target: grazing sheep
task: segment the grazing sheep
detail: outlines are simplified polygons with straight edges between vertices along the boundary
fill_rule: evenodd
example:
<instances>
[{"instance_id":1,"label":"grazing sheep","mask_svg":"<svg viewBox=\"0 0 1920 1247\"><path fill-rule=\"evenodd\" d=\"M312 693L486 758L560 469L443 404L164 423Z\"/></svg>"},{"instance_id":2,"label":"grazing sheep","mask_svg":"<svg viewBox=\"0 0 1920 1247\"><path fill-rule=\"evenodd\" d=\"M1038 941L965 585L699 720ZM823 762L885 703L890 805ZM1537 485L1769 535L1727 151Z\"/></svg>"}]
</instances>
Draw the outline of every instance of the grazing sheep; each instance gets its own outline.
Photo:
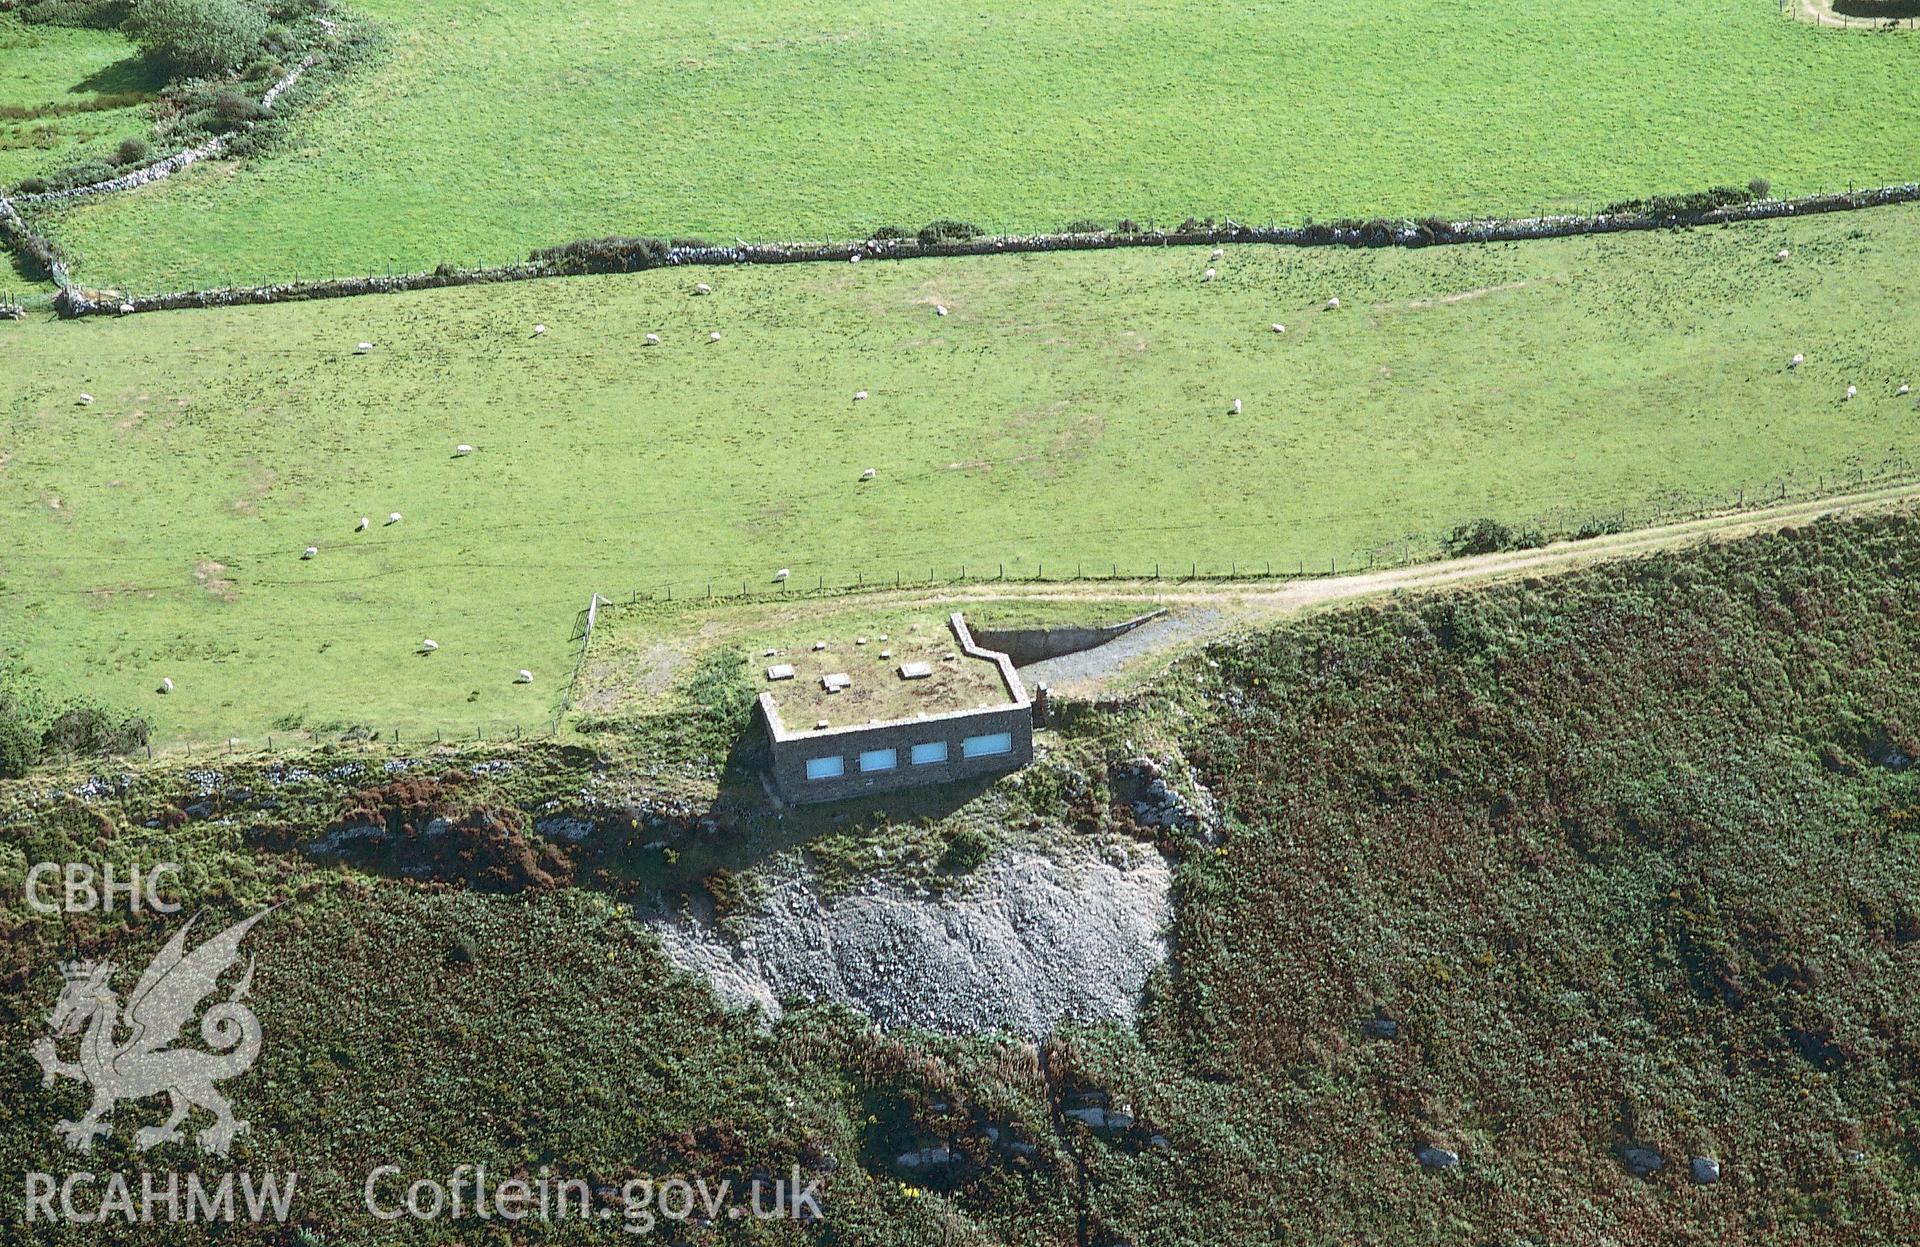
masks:
<instances>
[{"instance_id":1,"label":"grazing sheep","mask_svg":"<svg viewBox=\"0 0 1920 1247\"><path fill-rule=\"evenodd\" d=\"M473 453L473 447L468 444L458 444L455 451L456 456L465 456Z\"/></svg>"},{"instance_id":2,"label":"grazing sheep","mask_svg":"<svg viewBox=\"0 0 1920 1247\"><path fill-rule=\"evenodd\" d=\"M867 399L868 395L868 392L864 390L858 390L853 396L855 401L861 401Z\"/></svg>"},{"instance_id":3,"label":"grazing sheep","mask_svg":"<svg viewBox=\"0 0 1920 1247\"><path fill-rule=\"evenodd\" d=\"M82 392L84 393L79 394L77 399L78 405L91 405L95 400L91 394Z\"/></svg>"},{"instance_id":4,"label":"grazing sheep","mask_svg":"<svg viewBox=\"0 0 1920 1247\"><path fill-rule=\"evenodd\" d=\"M374 346L369 342L359 342L355 349L355 354L365 354L370 353Z\"/></svg>"},{"instance_id":5,"label":"grazing sheep","mask_svg":"<svg viewBox=\"0 0 1920 1247\"><path fill-rule=\"evenodd\" d=\"M1336 296L1328 299L1325 305L1326 310L1338 310L1341 305L1340 299Z\"/></svg>"},{"instance_id":6,"label":"grazing sheep","mask_svg":"<svg viewBox=\"0 0 1920 1247\"><path fill-rule=\"evenodd\" d=\"M935 309L937 316L944 317L948 315L948 308L944 305L936 304Z\"/></svg>"},{"instance_id":7,"label":"grazing sheep","mask_svg":"<svg viewBox=\"0 0 1920 1247\"><path fill-rule=\"evenodd\" d=\"M1777 252L1775 258L1776 262L1783 262L1788 258L1790 253L1788 249L1783 248Z\"/></svg>"},{"instance_id":8,"label":"grazing sheep","mask_svg":"<svg viewBox=\"0 0 1920 1247\"><path fill-rule=\"evenodd\" d=\"M720 332L715 331L710 333L709 338L709 342L716 343L720 341L722 336Z\"/></svg>"},{"instance_id":9,"label":"grazing sheep","mask_svg":"<svg viewBox=\"0 0 1920 1247\"><path fill-rule=\"evenodd\" d=\"M1216 279L1217 273L1214 268L1209 267L1205 271L1202 278L1203 282L1210 282Z\"/></svg>"},{"instance_id":10,"label":"grazing sheep","mask_svg":"<svg viewBox=\"0 0 1920 1247\"><path fill-rule=\"evenodd\" d=\"M790 578L790 569L782 568L777 570L773 577L774 582L783 582Z\"/></svg>"},{"instance_id":11,"label":"grazing sheep","mask_svg":"<svg viewBox=\"0 0 1920 1247\"><path fill-rule=\"evenodd\" d=\"M118 308L120 315L129 315L134 313L135 309L134 305L130 302L123 302Z\"/></svg>"},{"instance_id":12,"label":"grazing sheep","mask_svg":"<svg viewBox=\"0 0 1920 1247\"><path fill-rule=\"evenodd\" d=\"M1788 365L1788 369L1796 369L1804 363L1804 355L1800 353L1795 353L1791 358Z\"/></svg>"},{"instance_id":13,"label":"grazing sheep","mask_svg":"<svg viewBox=\"0 0 1920 1247\"><path fill-rule=\"evenodd\" d=\"M1895 394L1896 397L1905 396L1910 393L1910 386L1904 382L1897 387Z\"/></svg>"},{"instance_id":14,"label":"grazing sheep","mask_svg":"<svg viewBox=\"0 0 1920 1247\"><path fill-rule=\"evenodd\" d=\"M1854 385L1849 385L1845 393L1843 401L1851 401L1857 396L1857 389Z\"/></svg>"},{"instance_id":15,"label":"grazing sheep","mask_svg":"<svg viewBox=\"0 0 1920 1247\"><path fill-rule=\"evenodd\" d=\"M545 335L547 331L547 327L543 324L536 324L533 328L533 336L537 337Z\"/></svg>"},{"instance_id":16,"label":"grazing sheep","mask_svg":"<svg viewBox=\"0 0 1920 1247\"><path fill-rule=\"evenodd\" d=\"M370 526L370 519L364 516L360 518L355 530L357 532L365 532Z\"/></svg>"},{"instance_id":17,"label":"grazing sheep","mask_svg":"<svg viewBox=\"0 0 1920 1247\"><path fill-rule=\"evenodd\" d=\"M1214 248L1211 253L1211 259L1216 260L1220 260L1223 256L1223 249L1219 248Z\"/></svg>"},{"instance_id":18,"label":"grazing sheep","mask_svg":"<svg viewBox=\"0 0 1920 1247\"><path fill-rule=\"evenodd\" d=\"M850 263L856 263L860 262L861 257L858 253L854 253L849 256Z\"/></svg>"},{"instance_id":19,"label":"grazing sheep","mask_svg":"<svg viewBox=\"0 0 1920 1247\"><path fill-rule=\"evenodd\" d=\"M1271 325L1271 330L1276 334L1284 334L1286 331L1286 325L1279 323L1275 323Z\"/></svg>"},{"instance_id":20,"label":"grazing sheep","mask_svg":"<svg viewBox=\"0 0 1920 1247\"><path fill-rule=\"evenodd\" d=\"M696 284L694 291L695 295L709 295L711 292L711 285L701 282Z\"/></svg>"},{"instance_id":21,"label":"grazing sheep","mask_svg":"<svg viewBox=\"0 0 1920 1247\"><path fill-rule=\"evenodd\" d=\"M301 556L302 560L310 560L316 557L318 552L317 547L310 546L305 548Z\"/></svg>"},{"instance_id":22,"label":"grazing sheep","mask_svg":"<svg viewBox=\"0 0 1920 1247\"><path fill-rule=\"evenodd\" d=\"M647 333L644 339L645 345L659 345L661 340L660 336L656 333Z\"/></svg>"},{"instance_id":23,"label":"grazing sheep","mask_svg":"<svg viewBox=\"0 0 1920 1247\"><path fill-rule=\"evenodd\" d=\"M431 638L424 638L420 644L420 649L424 652L431 652L436 651L439 647L439 643Z\"/></svg>"},{"instance_id":24,"label":"grazing sheep","mask_svg":"<svg viewBox=\"0 0 1920 1247\"><path fill-rule=\"evenodd\" d=\"M1238 415L1242 413L1243 404L1241 399L1237 398L1232 401L1231 410L1233 414Z\"/></svg>"},{"instance_id":25,"label":"grazing sheep","mask_svg":"<svg viewBox=\"0 0 1920 1247\"><path fill-rule=\"evenodd\" d=\"M874 479L876 475L876 469L869 467L862 472L860 479L863 481L868 481Z\"/></svg>"},{"instance_id":26,"label":"grazing sheep","mask_svg":"<svg viewBox=\"0 0 1920 1247\"><path fill-rule=\"evenodd\" d=\"M813 642L812 649L817 652L824 651L827 647L827 643L824 640Z\"/></svg>"},{"instance_id":27,"label":"grazing sheep","mask_svg":"<svg viewBox=\"0 0 1920 1247\"><path fill-rule=\"evenodd\" d=\"M174 689L174 683L170 677L164 677L160 683L159 692L163 694L171 693Z\"/></svg>"},{"instance_id":28,"label":"grazing sheep","mask_svg":"<svg viewBox=\"0 0 1920 1247\"><path fill-rule=\"evenodd\" d=\"M401 522L403 518L402 513L396 511L389 514L387 521L388 526Z\"/></svg>"},{"instance_id":29,"label":"grazing sheep","mask_svg":"<svg viewBox=\"0 0 1920 1247\"><path fill-rule=\"evenodd\" d=\"M530 670L526 669L518 670L516 682L526 684L530 684L535 680Z\"/></svg>"}]
</instances>

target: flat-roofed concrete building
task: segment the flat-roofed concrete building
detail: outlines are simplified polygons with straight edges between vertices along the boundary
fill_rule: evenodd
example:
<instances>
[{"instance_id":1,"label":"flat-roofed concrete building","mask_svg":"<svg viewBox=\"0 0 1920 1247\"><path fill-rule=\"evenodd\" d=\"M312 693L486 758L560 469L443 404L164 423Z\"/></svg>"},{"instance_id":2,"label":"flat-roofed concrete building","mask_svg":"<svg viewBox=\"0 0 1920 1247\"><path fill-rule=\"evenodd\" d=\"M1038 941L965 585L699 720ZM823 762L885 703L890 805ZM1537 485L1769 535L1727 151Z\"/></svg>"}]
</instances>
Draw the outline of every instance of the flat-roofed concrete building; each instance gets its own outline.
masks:
<instances>
[{"instance_id":1,"label":"flat-roofed concrete building","mask_svg":"<svg viewBox=\"0 0 1920 1247\"><path fill-rule=\"evenodd\" d=\"M828 801L1010 771L1032 761L1032 704L1009 656L977 646L963 616L956 611L947 621L952 635L905 636L881 644L864 637L816 647L763 671L768 688L758 698L771 741L773 779L783 798L798 803Z\"/></svg>"}]
</instances>

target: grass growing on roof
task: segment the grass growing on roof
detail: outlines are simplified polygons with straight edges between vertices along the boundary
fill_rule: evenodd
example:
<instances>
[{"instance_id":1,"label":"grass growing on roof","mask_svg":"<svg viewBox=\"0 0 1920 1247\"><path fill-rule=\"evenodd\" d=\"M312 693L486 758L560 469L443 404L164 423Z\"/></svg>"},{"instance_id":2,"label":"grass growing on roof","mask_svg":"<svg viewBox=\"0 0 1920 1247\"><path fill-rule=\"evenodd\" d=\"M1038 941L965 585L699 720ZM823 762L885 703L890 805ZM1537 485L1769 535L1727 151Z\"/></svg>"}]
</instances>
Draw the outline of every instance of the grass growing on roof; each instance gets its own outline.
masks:
<instances>
[{"instance_id":1,"label":"grass growing on roof","mask_svg":"<svg viewBox=\"0 0 1920 1247\"><path fill-rule=\"evenodd\" d=\"M1913 400L1892 393L1919 371L1910 292L1920 280L1920 209L1899 209L1707 231L1390 253L1232 248L1203 285L1204 252L1181 250L705 271L715 293L692 298L693 274L666 272L295 305L9 326L0 332L0 524L0 635L52 696L78 689L153 717L162 743L358 724L414 734L548 723L575 657L570 633L591 592L766 593L781 566L797 585L907 582L1098 571L1310 569L1436 549L1447 530L1476 517L1570 529L1594 514L1795 486L1900 461L1916 448Z\"/></svg>"},{"instance_id":2,"label":"grass growing on roof","mask_svg":"<svg viewBox=\"0 0 1920 1247\"><path fill-rule=\"evenodd\" d=\"M1256 221L1588 209L1629 197L1767 178L1782 195L1909 179L1920 134L1914 38L1833 31L1783 19L1767 0L1706 0L1686 5L1624 5L1608 0L1470 0L1443 6L1399 0L1379 6L1276 0L1202 11L1177 1L954 4L909 0L883 8L837 0L798 7L759 0L585 0L565 5L361 0L355 7L380 25L390 54L303 124L295 138L258 166L204 166L155 189L74 207L56 226L89 282L147 290L519 259L532 247L605 234L709 235L713 240L864 236L883 223L914 230L936 218L965 218L991 230L1055 230L1084 217L1177 223L1189 215Z\"/></svg>"}]
</instances>

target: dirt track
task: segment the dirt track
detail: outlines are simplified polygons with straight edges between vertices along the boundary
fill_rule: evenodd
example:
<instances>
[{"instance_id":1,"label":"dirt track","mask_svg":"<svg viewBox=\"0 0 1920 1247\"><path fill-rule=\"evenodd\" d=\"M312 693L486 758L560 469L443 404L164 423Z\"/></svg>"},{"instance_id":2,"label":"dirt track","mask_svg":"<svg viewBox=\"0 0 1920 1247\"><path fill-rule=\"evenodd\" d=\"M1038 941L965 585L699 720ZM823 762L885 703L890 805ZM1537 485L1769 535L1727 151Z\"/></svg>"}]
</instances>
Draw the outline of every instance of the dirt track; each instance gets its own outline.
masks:
<instances>
[{"instance_id":1,"label":"dirt track","mask_svg":"<svg viewBox=\"0 0 1920 1247\"><path fill-rule=\"evenodd\" d=\"M1920 504L1920 481L1814 500L1729 513L1574 542L1370 572L1291 581L1282 584L1161 581L966 586L932 593L922 590L875 595L876 600L964 606L968 601L1155 600L1172 608L1166 625L1102 652L1094 651L1028 669L1059 692L1084 696L1102 691L1126 676L1157 665L1154 660L1260 622L1366 598L1431 589L1474 586L1522 576L1549 576L1600 562L1754 535L1829 517L1903 510Z\"/></svg>"}]
</instances>

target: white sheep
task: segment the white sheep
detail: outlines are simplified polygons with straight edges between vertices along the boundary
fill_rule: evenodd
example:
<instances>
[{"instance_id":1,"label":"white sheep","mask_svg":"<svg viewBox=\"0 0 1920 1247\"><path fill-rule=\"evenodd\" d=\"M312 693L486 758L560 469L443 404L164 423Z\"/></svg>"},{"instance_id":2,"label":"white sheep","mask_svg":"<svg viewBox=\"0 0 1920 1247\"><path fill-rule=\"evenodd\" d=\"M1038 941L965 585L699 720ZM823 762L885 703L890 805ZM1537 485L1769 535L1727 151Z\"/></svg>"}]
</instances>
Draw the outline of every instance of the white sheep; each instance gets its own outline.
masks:
<instances>
[{"instance_id":1,"label":"white sheep","mask_svg":"<svg viewBox=\"0 0 1920 1247\"><path fill-rule=\"evenodd\" d=\"M1341 305L1341 300L1336 296L1328 299L1325 305L1326 310L1338 310Z\"/></svg>"},{"instance_id":2,"label":"white sheep","mask_svg":"<svg viewBox=\"0 0 1920 1247\"><path fill-rule=\"evenodd\" d=\"M1910 386L1903 382L1897 388L1895 392L1895 397L1906 396L1910 391Z\"/></svg>"},{"instance_id":3,"label":"white sheep","mask_svg":"<svg viewBox=\"0 0 1920 1247\"><path fill-rule=\"evenodd\" d=\"M855 401L862 401L868 399L868 392L864 390L858 390L853 396Z\"/></svg>"},{"instance_id":4,"label":"white sheep","mask_svg":"<svg viewBox=\"0 0 1920 1247\"><path fill-rule=\"evenodd\" d=\"M1216 248L1212 250L1210 258L1217 261L1223 257L1223 249Z\"/></svg>"},{"instance_id":5,"label":"white sheep","mask_svg":"<svg viewBox=\"0 0 1920 1247\"><path fill-rule=\"evenodd\" d=\"M364 516L360 518L355 531L358 532L365 532L370 526L370 519Z\"/></svg>"},{"instance_id":6,"label":"white sheep","mask_svg":"<svg viewBox=\"0 0 1920 1247\"><path fill-rule=\"evenodd\" d=\"M1271 327L1272 332L1276 334L1284 334L1286 331L1286 325L1279 323L1273 323Z\"/></svg>"},{"instance_id":7,"label":"white sheep","mask_svg":"<svg viewBox=\"0 0 1920 1247\"><path fill-rule=\"evenodd\" d=\"M709 342L714 343L721 341L722 336L720 332L714 331L709 334Z\"/></svg>"},{"instance_id":8,"label":"white sheep","mask_svg":"<svg viewBox=\"0 0 1920 1247\"><path fill-rule=\"evenodd\" d=\"M694 291L696 295L709 295L711 292L711 286L705 282L701 282L696 284Z\"/></svg>"},{"instance_id":9,"label":"white sheep","mask_svg":"<svg viewBox=\"0 0 1920 1247\"><path fill-rule=\"evenodd\" d=\"M134 305L130 302L123 302L118 308L120 315L129 315L134 313L135 309Z\"/></svg>"},{"instance_id":10,"label":"white sheep","mask_svg":"<svg viewBox=\"0 0 1920 1247\"><path fill-rule=\"evenodd\" d=\"M783 582L789 579L791 574L789 568L781 568L776 571L773 577L774 582Z\"/></svg>"},{"instance_id":11,"label":"white sheep","mask_svg":"<svg viewBox=\"0 0 1920 1247\"><path fill-rule=\"evenodd\" d=\"M465 456L473 453L474 448L468 444L458 444L455 451L456 456Z\"/></svg>"},{"instance_id":12,"label":"white sheep","mask_svg":"<svg viewBox=\"0 0 1920 1247\"><path fill-rule=\"evenodd\" d=\"M389 514L387 521L388 525L397 524L402 521L403 517L402 513L396 511Z\"/></svg>"},{"instance_id":13,"label":"white sheep","mask_svg":"<svg viewBox=\"0 0 1920 1247\"><path fill-rule=\"evenodd\" d=\"M1217 273L1214 268L1209 267L1205 271L1202 278L1203 282L1210 282L1216 279Z\"/></svg>"},{"instance_id":14,"label":"white sheep","mask_svg":"<svg viewBox=\"0 0 1920 1247\"><path fill-rule=\"evenodd\" d=\"M373 346L370 342L363 342L357 344L355 351L356 354L366 354L372 352Z\"/></svg>"},{"instance_id":15,"label":"white sheep","mask_svg":"<svg viewBox=\"0 0 1920 1247\"><path fill-rule=\"evenodd\" d=\"M520 669L517 674L517 683L530 684L535 680L531 671L527 669Z\"/></svg>"},{"instance_id":16,"label":"white sheep","mask_svg":"<svg viewBox=\"0 0 1920 1247\"><path fill-rule=\"evenodd\" d=\"M77 401L79 405L90 405L95 401L93 396L89 393L79 393Z\"/></svg>"},{"instance_id":17,"label":"white sheep","mask_svg":"<svg viewBox=\"0 0 1920 1247\"><path fill-rule=\"evenodd\" d=\"M310 546L305 548L301 556L302 560L310 560L316 557L318 553L317 547Z\"/></svg>"},{"instance_id":18,"label":"white sheep","mask_svg":"<svg viewBox=\"0 0 1920 1247\"><path fill-rule=\"evenodd\" d=\"M870 481L876 477L876 469L869 467L862 472L860 479L863 481Z\"/></svg>"},{"instance_id":19,"label":"white sheep","mask_svg":"<svg viewBox=\"0 0 1920 1247\"><path fill-rule=\"evenodd\" d=\"M1783 248L1777 252L1775 258L1776 262L1783 262L1788 259L1790 253L1788 249Z\"/></svg>"},{"instance_id":20,"label":"white sheep","mask_svg":"<svg viewBox=\"0 0 1920 1247\"><path fill-rule=\"evenodd\" d=\"M660 336L656 333L647 333L644 339L645 345L659 345L661 340Z\"/></svg>"},{"instance_id":21,"label":"white sheep","mask_svg":"<svg viewBox=\"0 0 1920 1247\"><path fill-rule=\"evenodd\" d=\"M175 686L173 680L169 677L163 677L158 690L163 694L167 694L173 691Z\"/></svg>"},{"instance_id":22,"label":"white sheep","mask_svg":"<svg viewBox=\"0 0 1920 1247\"><path fill-rule=\"evenodd\" d=\"M860 262L861 256L857 252L851 254L849 258L850 262L856 264Z\"/></svg>"},{"instance_id":23,"label":"white sheep","mask_svg":"<svg viewBox=\"0 0 1920 1247\"><path fill-rule=\"evenodd\" d=\"M948 308L944 305L936 304L935 309L937 316L944 317L948 315Z\"/></svg>"},{"instance_id":24,"label":"white sheep","mask_svg":"<svg viewBox=\"0 0 1920 1247\"><path fill-rule=\"evenodd\" d=\"M543 324L536 324L533 328L533 336L537 337L545 335L547 331L547 327Z\"/></svg>"},{"instance_id":25,"label":"white sheep","mask_svg":"<svg viewBox=\"0 0 1920 1247\"><path fill-rule=\"evenodd\" d=\"M1788 369L1796 369L1804 363L1804 355L1801 353L1795 353L1791 358L1788 365Z\"/></svg>"},{"instance_id":26,"label":"white sheep","mask_svg":"<svg viewBox=\"0 0 1920 1247\"><path fill-rule=\"evenodd\" d=\"M1233 400L1231 408L1233 414L1238 415L1242 413L1243 404L1241 399L1237 398Z\"/></svg>"},{"instance_id":27,"label":"white sheep","mask_svg":"<svg viewBox=\"0 0 1920 1247\"><path fill-rule=\"evenodd\" d=\"M1857 396L1857 386L1849 385L1845 393L1843 401L1851 401Z\"/></svg>"},{"instance_id":28,"label":"white sheep","mask_svg":"<svg viewBox=\"0 0 1920 1247\"><path fill-rule=\"evenodd\" d=\"M431 652L436 651L439 647L439 643L435 640L431 638L424 638L420 644L420 649L425 652Z\"/></svg>"}]
</instances>

